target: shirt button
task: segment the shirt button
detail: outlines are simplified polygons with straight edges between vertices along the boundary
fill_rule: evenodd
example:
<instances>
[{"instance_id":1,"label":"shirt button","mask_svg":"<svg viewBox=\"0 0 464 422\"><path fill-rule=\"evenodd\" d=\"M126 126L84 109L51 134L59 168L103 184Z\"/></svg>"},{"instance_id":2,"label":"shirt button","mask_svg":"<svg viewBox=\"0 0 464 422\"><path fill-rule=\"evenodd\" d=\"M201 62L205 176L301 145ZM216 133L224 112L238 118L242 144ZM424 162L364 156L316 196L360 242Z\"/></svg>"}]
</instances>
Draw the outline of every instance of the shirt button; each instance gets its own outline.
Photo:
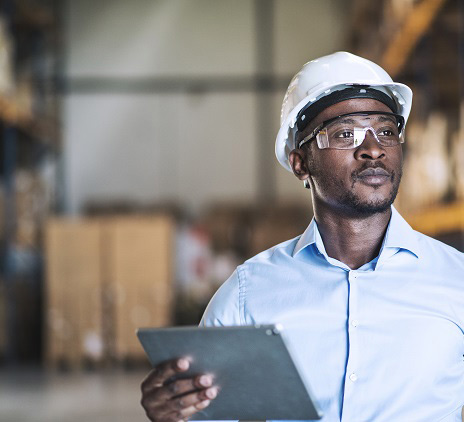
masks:
<instances>
[{"instance_id":1,"label":"shirt button","mask_svg":"<svg viewBox=\"0 0 464 422\"><path fill-rule=\"evenodd\" d=\"M358 320L354 319L351 321L351 323L353 327L357 327L359 323Z\"/></svg>"},{"instance_id":2,"label":"shirt button","mask_svg":"<svg viewBox=\"0 0 464 422\"><path fill-rule=\"evenodd\" d=\"M357 381L358 378L356 374L354 373L352 373L349 377L352 382L353 382Z\"/></svg>"}]
</instances>

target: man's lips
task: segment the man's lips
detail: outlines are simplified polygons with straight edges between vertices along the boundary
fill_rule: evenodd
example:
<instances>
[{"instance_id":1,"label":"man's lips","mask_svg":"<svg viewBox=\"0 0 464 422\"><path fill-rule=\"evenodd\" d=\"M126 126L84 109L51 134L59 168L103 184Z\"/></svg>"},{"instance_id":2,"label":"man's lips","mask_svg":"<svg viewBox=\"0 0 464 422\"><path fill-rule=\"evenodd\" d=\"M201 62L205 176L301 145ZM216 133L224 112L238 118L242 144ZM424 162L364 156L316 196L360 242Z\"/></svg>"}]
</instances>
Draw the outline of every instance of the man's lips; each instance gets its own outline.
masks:
<instances>
[{"instance_id":1,"label":"man's lips","mask_svg":"<svg viewBox=\"0 0 464 422\"><path fill-rule=\"evenodd\" d=\"M382 176L389 177L390 173L386 170L380 167L372 168L373 167L360 171L357 176L359 177L374 176Z\"/></svg>"},{"instance_id":2,"label":"man's lips","mask_svg":"<svg viewBox=\"0 0 464 422\"><path fill-rule=\"evenodd\" d=\"M357 173L356 178L362 180L360 181L364 183L370 185L380 185L384 184L387 180L391 178L391 174L386 170L380 167L373 168L371 167Z\"/></svg>"}]
</instances>

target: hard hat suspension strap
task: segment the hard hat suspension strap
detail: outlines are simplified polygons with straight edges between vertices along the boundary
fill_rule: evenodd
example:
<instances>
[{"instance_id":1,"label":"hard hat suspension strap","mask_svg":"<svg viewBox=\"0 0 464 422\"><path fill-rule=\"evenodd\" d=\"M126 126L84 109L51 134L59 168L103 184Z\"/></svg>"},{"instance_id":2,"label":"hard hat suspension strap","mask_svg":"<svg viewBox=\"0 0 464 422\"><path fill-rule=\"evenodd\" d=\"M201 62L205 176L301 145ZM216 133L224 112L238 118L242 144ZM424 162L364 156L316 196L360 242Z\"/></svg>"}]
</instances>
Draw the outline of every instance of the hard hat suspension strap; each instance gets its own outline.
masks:
<instances>
[{"instance_id":1,"label":"hard hat suspension strap","mask_svg":"<svg viewBox=\"0 0 464 422\"><path fill-rule=\"evenodd\" d=\"M299 132L303 131L311 120L312 120L321 112L328 107L345 100L359 98L374 99L381 102L390 108L393 113L398 113L398 108L397 103L390 96L379 90L361 85L352 85L354 86L335 91L313 102L310 101L306 106L301 109L297 116L296 123Z\"/></svg>"}]
</instances>

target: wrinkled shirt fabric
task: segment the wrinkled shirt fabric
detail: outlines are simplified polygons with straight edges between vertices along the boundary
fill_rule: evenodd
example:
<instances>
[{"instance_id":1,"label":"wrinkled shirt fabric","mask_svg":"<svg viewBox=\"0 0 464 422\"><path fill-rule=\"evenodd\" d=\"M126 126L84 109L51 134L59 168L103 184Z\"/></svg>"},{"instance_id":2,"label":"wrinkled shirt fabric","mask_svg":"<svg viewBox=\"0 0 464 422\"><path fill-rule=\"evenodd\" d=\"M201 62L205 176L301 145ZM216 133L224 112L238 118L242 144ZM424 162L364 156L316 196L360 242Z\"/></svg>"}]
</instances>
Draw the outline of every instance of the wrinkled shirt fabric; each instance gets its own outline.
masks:
<instances>
[{"instance_id":1,"label":"wrinkled shirt fabric","mask_svg":"<svg viewBox=\"0 0 464 422\"><path fill-rule=\"evenodd\" d=\"M243 263L218 290L205 311L200 326L223 326L280 323L302 374L307 380L323 414L322 422L461 422L461 409L464 404L464 254L451 247L413 230L392 206L392 215L378 257L355 270L327 255L317 224L314 218L303 234L263 252Z\"/></svg>"}]
</instances>

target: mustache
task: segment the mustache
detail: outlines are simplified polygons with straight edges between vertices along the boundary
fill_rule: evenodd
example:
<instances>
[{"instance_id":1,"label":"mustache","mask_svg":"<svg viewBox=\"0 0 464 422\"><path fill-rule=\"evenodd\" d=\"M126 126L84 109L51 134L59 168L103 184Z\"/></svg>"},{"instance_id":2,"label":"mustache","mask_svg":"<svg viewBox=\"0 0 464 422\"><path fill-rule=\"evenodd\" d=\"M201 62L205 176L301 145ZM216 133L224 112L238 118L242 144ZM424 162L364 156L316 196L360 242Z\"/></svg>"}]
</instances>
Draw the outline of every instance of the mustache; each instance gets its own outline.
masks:
<instances>
[{"instance_id":1,"label":"mustache","mask_svg":"<svg viewBox=\"0 0 464 422\"><path fill-rule=\"evenodd\" d=\"M390 177L394 176L394 172L390 170L386 167L384 163L379 161L374 163L370 162L364 163L361 167L351 173L352 180L355 180L360 177L371 175L381 175L390 176Z\"/></svg>"}]
</instances>

